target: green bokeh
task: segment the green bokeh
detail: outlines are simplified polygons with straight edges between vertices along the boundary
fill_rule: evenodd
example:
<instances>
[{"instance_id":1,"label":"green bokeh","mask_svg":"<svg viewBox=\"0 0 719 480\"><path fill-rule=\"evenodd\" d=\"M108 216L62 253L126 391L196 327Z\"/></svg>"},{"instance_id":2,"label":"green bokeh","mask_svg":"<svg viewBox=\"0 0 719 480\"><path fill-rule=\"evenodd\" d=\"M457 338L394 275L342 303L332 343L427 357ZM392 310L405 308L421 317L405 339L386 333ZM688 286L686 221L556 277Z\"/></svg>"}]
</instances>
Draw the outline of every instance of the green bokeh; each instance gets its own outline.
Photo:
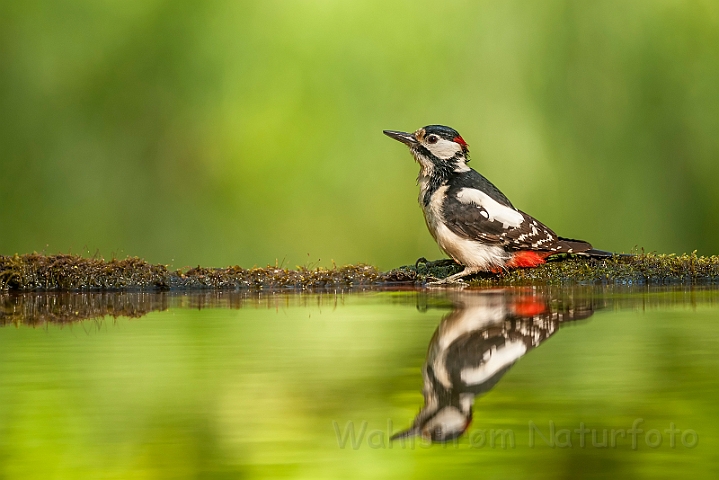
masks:
<instances>
[{"instance_id":1,"label":"green bokeh","mask_svg":"<svg viewBox=\"0 0 719 480\"><path fill-rule=\"evenodd\" d=\"M380 133L385 128L412 130L428 123L445 123L458 129L471 145L472 165L495 182L518 206L567 236L587 239L601 248L625 252L637 246L664 252L719 253L719 21L719 4L713 1L543 2L407 1L403 2L261 1L21 1L0 2L0 254L36 251L135 255L171 265L262 265L284 260L284 265L368 262L387 268L439 255L416 206L415 166L406 150Z\"/></svg>"}]
</instances>

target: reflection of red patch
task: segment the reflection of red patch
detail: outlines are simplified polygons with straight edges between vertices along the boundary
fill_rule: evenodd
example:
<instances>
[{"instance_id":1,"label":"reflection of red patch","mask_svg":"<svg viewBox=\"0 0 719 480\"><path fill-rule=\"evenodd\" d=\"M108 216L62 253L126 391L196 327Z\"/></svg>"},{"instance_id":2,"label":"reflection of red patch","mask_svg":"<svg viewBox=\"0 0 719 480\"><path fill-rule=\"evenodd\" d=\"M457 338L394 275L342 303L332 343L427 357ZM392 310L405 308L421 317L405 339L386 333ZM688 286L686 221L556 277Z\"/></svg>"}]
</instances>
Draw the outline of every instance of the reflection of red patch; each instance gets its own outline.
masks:
<instances>
[{"instance_id":1,"label":"reflection of red patch","mask_svg":"<svg viewBox=\"0 0 719 480\"><path fill-rule=\"evenodd\" d=\"M506 265L507 268L529 268L538 266L545 263L545 258L549 256L551 252L521 251L517 251L512 257Z\"/></svg>"},{"instance_id":2,"label":"reflection of red patch","mask_svg":"<svg viewBox=\"0 0 719 480\"><path fill-rule=\"evenodd\" d=\"M532 298L528 298L517 301L513 306L513 309L518 316L525 317L530 317L544 313L546 310L546 305L542 302L537 301Z\"/></svg>"},{"instance_id":3,"label":"reflection of red patch","mask_svg":"<svg viewBox=\"0 0 719 480\"><path fill-rule=\"evenodd\" d=\"M467 430L471 424L473 420L471 416L470 418L466 420L463 430L463 432Z\"/></svg>"}]
</instances>

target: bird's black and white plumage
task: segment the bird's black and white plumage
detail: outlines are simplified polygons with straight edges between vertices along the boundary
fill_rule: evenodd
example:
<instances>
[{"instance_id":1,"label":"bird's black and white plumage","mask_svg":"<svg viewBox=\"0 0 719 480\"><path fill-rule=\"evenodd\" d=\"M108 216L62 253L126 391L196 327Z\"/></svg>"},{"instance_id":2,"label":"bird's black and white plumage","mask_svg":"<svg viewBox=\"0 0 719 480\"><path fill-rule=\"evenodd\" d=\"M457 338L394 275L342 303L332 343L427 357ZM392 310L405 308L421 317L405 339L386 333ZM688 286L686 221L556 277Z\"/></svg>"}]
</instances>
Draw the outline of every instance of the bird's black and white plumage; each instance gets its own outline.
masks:
<instances>
[{"instance_id":1,"label":"bird's black and white plumage","mask_svg":"<svg viewBox=\"0 0 719 480\"><path fill-rule=\"evenodd\" d=\"M596 250L587 242L559 237L551 229L527 214L515 208L506 196L486 178L466 165L469 160L467 144L456 130L442 125L430 125L411 133L384 130L385 134L407 145L421 168L418 178L420 189L419 201L430 232L442 250L463 266L465 270L445 280L453 281L481 271L496 271L507 268L536 266L543 263L548 256L565 253L570 253L597 256L612 256L609 252Z\"/></svg>"},{"instance_id":2,"label":"bird's black and white plumage","mask_svg":"<svg viewBox=\"0 0 719 480\"><path fill-rule=\"evenodd\" d=\"M472 419L475 398L490 391L518 360L557 332L563 322L588 318L594 310L591 300L581 299L574 304L536 294L525 295L508 292L454 291L453 310L442 321L431 339L423 369L423 387L424 405L409 429L394 434L392 439L420 436L434 442L445 442L455 439L466 431Z\"/></svg>"}]
</instances>

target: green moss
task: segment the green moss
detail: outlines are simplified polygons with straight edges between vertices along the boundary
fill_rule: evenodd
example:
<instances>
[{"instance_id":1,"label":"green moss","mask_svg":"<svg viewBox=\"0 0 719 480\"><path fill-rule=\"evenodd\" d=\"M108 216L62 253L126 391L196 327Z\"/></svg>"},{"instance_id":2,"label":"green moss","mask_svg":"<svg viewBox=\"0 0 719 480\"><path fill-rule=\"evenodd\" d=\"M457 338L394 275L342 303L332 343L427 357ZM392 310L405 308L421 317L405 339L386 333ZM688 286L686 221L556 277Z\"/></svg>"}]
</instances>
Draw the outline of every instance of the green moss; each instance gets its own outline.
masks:
<instances>
[{"instance_id":1,"label":"green moss","mask_svg":"<svg viewBox=\"0 0 719 480\"><path fill-rule=\"evenodd\" d=\"M106 261L101 258L85 258L75 255L54 255L48 256L34 253L29 255L0 256L0 290L25 291L137 290L233 289L288 288L309 288L335 286L349 286L384 283L384 276L374 267L360 264L329 269L321 268L310 269L301 267L293 270L274 267L244 269L238 266L223 268L192 268L186 271L169 271L166 265L153 265L135 257L119 260Z\"/></svg>"},{"instance_id":2,"label":"green moss","mask_svg":"<svg viewBox=\"0 0 719 480\"><path fill-rule=\"evenodd\" d=\"M386 272L380 272L377 268L363 264L331 268L310 268L285 269L272 266L247 269L236 266L224 268L195 268L171 271L164 265L153 265L135 257L107 261L101 258L85 258L75 255L43 255L34 253L26 255L0 256L0 290L15 291L159 290L222 289L299 289L372 285L411 284L420 285L431 279L442 278L460 271L461 267L449 260L430 262L420 261L414 266L405 266ZM601 260L578 257L558 258L538 268L513 270L497 274L480 274L468 279L469 285L486 286L529 285L559 285L572 284L589 285L618 284L624 285L665 284L719 284L719 256L701 257L693 253L682 255L643 254Z\"/></svg>"},{"instance_id":3,"label":"green moss","mask_svg":"<svg viewBox=\"0 0 719 480\"><path fill-rule=\"evenodd\" d=\"M469 285L482 286L536 285L604 285L608 284L631 285L696 284L712 284L719 283L719 256L702 257L693 253L684 255L666 254L640 254L632 256L617 256L607 259L595 259L583 257L558 257L537 268L516 269L498 274L478 274L468 279ZM418 275L419 282L433 278L443 278L453 273L461 271L461 267L443 262L431 262L425 266L419 264ZM403 267L411 270L415 267Z\"/></svg>"},{"instance_id":4,"label":"green moss","mask_svg":"<svg viewBox=\"0 0 719 480\"><path fill-rule=\"evenodd\" d=\"M48 256L34 253L25 255L0 256L0 290L35 291L57 290L61 291L84 290L157 289L167 288L168 269L163 265L152 265L138 258L106 261L100 258L85 258L75 255L54 255Z\"/></svg>"}]
</instances>

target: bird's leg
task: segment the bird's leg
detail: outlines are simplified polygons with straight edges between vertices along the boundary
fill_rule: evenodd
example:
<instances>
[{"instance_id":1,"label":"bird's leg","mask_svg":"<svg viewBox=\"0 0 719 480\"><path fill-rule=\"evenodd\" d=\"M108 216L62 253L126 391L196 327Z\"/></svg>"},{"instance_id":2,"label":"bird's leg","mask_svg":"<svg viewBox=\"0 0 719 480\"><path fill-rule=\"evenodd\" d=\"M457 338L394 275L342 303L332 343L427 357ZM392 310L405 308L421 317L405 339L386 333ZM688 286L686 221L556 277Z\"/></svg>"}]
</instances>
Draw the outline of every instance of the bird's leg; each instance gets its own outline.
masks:
<instances>
[{"instance_id":1,"label":"bird's leg","mask_svg":"<svg viewBox=\"0 0 719 480\"><path fill-rule=\"evenodd\" d=\"M463 271L449 276L443 279L427 283L426 286L449 285L454 284L465 285L463 278L483 271L480 267L466 267Z\"/></svg>"}]
</instances>

